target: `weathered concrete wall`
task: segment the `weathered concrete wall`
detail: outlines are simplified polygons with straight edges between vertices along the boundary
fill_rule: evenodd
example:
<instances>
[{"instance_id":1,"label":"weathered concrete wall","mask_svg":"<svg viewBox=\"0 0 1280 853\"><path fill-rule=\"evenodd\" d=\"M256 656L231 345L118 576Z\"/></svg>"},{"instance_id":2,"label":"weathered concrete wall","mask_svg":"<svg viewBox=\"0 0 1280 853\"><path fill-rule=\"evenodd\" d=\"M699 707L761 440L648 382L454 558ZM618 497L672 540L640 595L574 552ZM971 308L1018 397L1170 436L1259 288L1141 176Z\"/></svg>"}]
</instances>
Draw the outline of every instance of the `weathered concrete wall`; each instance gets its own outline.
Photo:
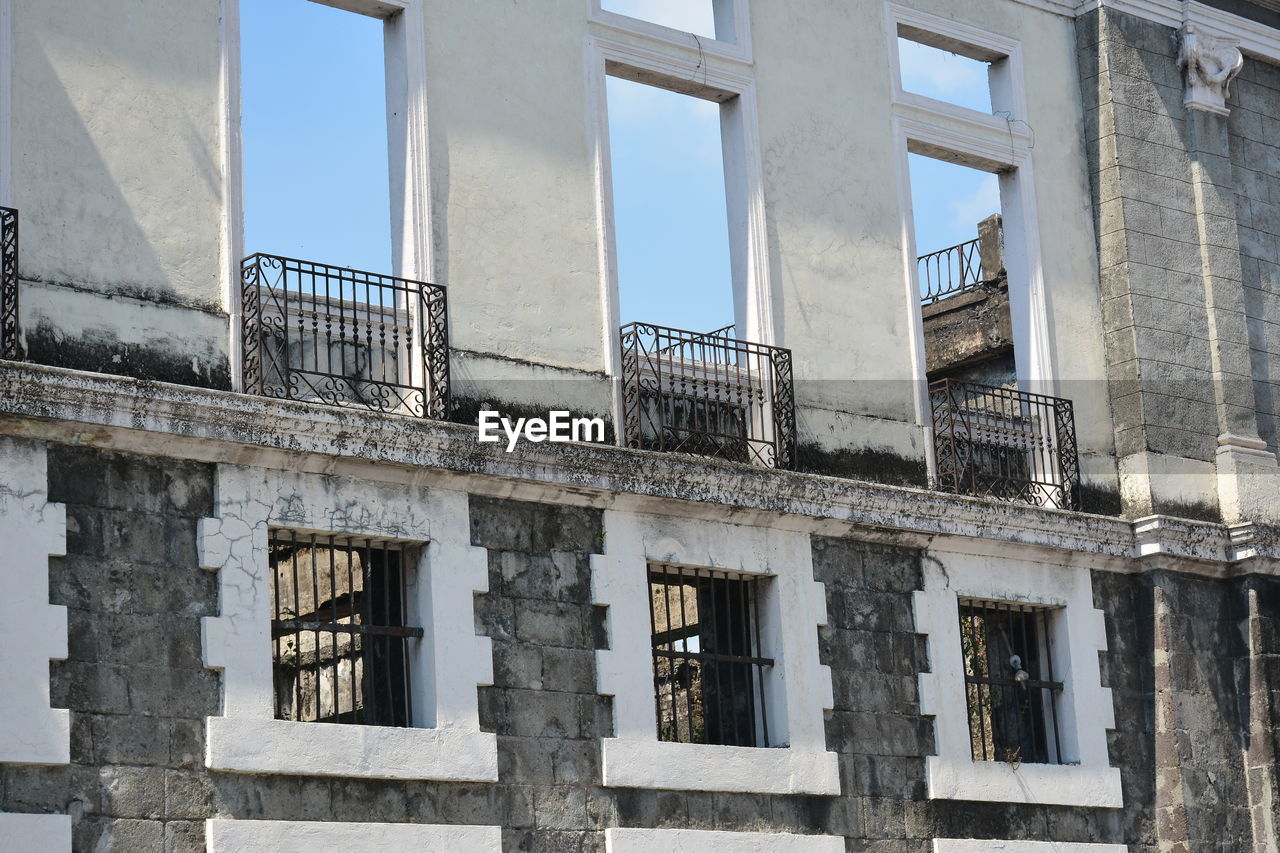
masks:
<instances>
[{"instance_id":1,"label":"weathered concrete wall","mask_svg":"<svg viewBox=\"0 0 1280 853\"><path fill-rule=\"evenodd\" d=\"M923 306L926 362L930 379L952 376L995 385L1017 384L1013 361L1013 334L1010 315L1007 284L993 283Z\"/></svg>"},{"instance_id":2,"label":"weathered concrete wall","mask_svg":"<svg viewBox=\"0 0 1280 853\"><path fill-rule=\"evenodd\" d=\"M1117 708L1117 729L1110 744L1113 760L1122 771L1127 802L1124 817L1126 838L1134 851L1177 849L1269 850L1274 843L1277 811L1275 748L1277 681L1275 624L1280 615L1280 584L1273 578L1247 576L1228 581L1193 578L1164 570L1141 575L1094 574L1096 605L1108 611L1108 653L1103 655L1104 679L1111 687Z\"/></svg>"},{"instance_id":3,"label":"weathered concrete wall","mask_svg":"<svg viewBox=\"0 0 1280 853\"><path fill-rule=\"evenodd\" d=\"M1229 119L1231 163L1234 169L1241 269L1248 317L1250 350L1257 405L1258 431L1273 453L1280 449L1280 109L1280 67L1247 58L1243 71L1233 83L1232 111Z\"/></svg>"},{"instance_id":4,"label":"weathered concrete wall","mask_svg":"<svg viewBox=\"0 0 1280 853\"><path fill-rule=\"evenodd\" d=\"M1112 759L1125 772L1125 811L927 800L923 761L933 750L932 723L919 712L917 673L952 663L929 660L912 620L912 594L920 585L922 552L910 548L820 536L813 540L814 575L827 589L828 625L819 630L820 660L831 667L835 705L827 720L827 746L839 754L842 793L839 797L729 794L603 788L599 740L613 731L610 702L596 695L594 652L602 640L601 615L591 604L589 557L604 547L599 511L472 497L471 540L489 550L490 593L476 598L476 628L493 639L495 685L480 692L482 727L498 734L500 781L494 784L391 782L213 773L204 770L203 717L219 709L219 678L201 665L199 617L217 611L214 576L197 568L194 520L212 510L213 475L206 465L51 445L50 498L68 504L68 555L51 561L52 599L70 608L71 656L53 668L54 702L72 709L71 765L62 768L0 767L0 810L69 813L75 818L75 850L202 851L205 817L500 824L509 850L602 850L605 826L653 826L841 834L863 849L924 852L935 836L1131 843L1134 851L1153 851L1157 754L1151 750L1152 721L1183 713L1172 730L1194 732L1181 774L1198 795L1190 807L1201 827L1225 820L1235 844L1248 793L1241 790L1241 716L1235 666L1244 659L1237 609L1245 582L1188 581L1177 576L1095 575L1095 601L1109 614L1111 651L1103 657L1121 724L1112 741ZM1254 633L1277 613L1280 585L1255 580ZM1270 644L1248 658L1274 670ZM1155 649L1170 651L1169 668L1155 667ZM1151 637L1163 630L1169 639L1153 646ZM1162 612L1151 606L1153 596L1169 604ZM1273 736L1269 721L1253 735Z\"/></svg>"},{"instance_id":5,"label":"weathered concrete wall","mask_svg":"<svg viewBox=\"0 0 1280 853\"><path fill-rule=\"evenodd\" d=\"M235 173L223 159L218 0L102 2L85 11L69 1L14 0L14 202L23 210L23 324L29 356L42 363L213 387L230 385L229 343L220 267L225 215L224 176ZM426 99L429 111L433 278L449 285L455 389L468 408L483 403L520 410L568 405L582 413L607 415L613 408L600 196L590 132L597 115L583 58L590 37L635 44L637 37L591 21L582 0L554 0L534 6L481 0L464 4L426 4ZM725 63L730 72L757 79L762 186L758 189L769 229L759 252L770 272L776 342L795 350L800 441L814 469L923 485L927 428L915 422L918 393L909 333L916 307L906 291L901 220L905 201L888 167L899 157L892 134L883 4L816 1L803 4L804 27L794 27L795 9L752 3L753 65ZM925 3L936 11L1021 41L1027 56L1028 124L1036 129L1036 220L1052 238L1042 241L1051 333L1061 393L1074 399L1086 477L1112 484L1112 434L1104 389L1102 352L1077 97L1061 80L1073 78L1072 26L1066 18L1008 0L978 4Z\"/></svg>"},{"instance_id":6,"label":"weathered concrete wall","mask_svg":"<svg viewBox=\"0 0 1280 853\"><path fill-rule=\"evenodd\" d=\"M1125 512L1133 517L1156 512L1232 520L1271 513L1270 500L1247 497L1250 482L1274 482L1274 460L1258 454L1259 390L1268 393L1266 345L1257 344L1262 312L1257 295L1266 272L1255 260L1267 247L1270 208L1252 206L1260 178L1232 165L1233 159L1259 170L1265 184L1271 148L1251 141L1267 130L1251 110L1232 118L1185 107L1176 33L1171 28L1107 8L1077 18L1080 68L1098 234L1109 377ZM1245 108L1274 112L1270 90L1254 85Z\"/></svg>"},{"instance_id":7,"label":"weathered concrete wall","mask_svg":"<svg viewBox=\"0 0 1280 853\"><path fill-rule=\"evenodd\" d=\"M219 387L227 387L227 335L221 275L223 209L222 112L220 97L220 3L216 0L78 3L73 0L17 0L13 4L13 205L20 209L23 326L30 357L49 363Z\"/></svg>"}]
</instances>

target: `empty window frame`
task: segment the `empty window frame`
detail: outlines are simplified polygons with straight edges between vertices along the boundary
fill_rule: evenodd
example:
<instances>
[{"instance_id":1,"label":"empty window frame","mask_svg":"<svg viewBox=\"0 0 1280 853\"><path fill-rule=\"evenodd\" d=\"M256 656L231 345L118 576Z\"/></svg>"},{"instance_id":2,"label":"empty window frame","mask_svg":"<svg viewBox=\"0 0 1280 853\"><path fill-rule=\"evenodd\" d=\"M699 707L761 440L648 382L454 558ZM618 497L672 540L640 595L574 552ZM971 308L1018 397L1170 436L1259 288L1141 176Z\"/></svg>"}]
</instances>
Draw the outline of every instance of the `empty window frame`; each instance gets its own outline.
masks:
<instances>
[{"instance_id":1,"label":"empty window frame","mask_svg":"<svg viewBox=\"0 0 1280 853\"><path fill-rule=\"evenodd\" d=\"M737 573L653 563L648 567L655 700L660 741L754 747L770 745L763 672L774 663L761 652L759 602L763 579Z\"/></svg>"},{"instance_id":2,"label":"empty window frame","mask_svg":"<svg viewBox=\"0 0 1280 853\"><path fill-rule=\"evenodd\" d=\"M959 598L960 632L972 759L976 761L1001 761L1011 763L1062 764L1058 710L1063 684L1054 678L1051 623L1059 609L1040 605Z\"/></svg>"},{"instance_id":3,"label":"empty window frame","mask_svg":"<svg viewBox=\"0 0 1280 853\"><path fill-rule=\"evenodd\" d=\"M702 37L715 39L717 35L716 5L732 6L731 0L720 2L716 0L599 0L603 11L612 12Z\"/></svg>"},{"instance_id":4,"label":"empty window frame","mask_svg":"<svg viewBox=\"0 0 1280 853\"><path fill-rule=\"evenodd\" d=\"M282 720L407 727L413 724L408 643L422 640L424 629L406 625L405 554L402 544L350 536L306 534L276 529L269 536L275 717Z\"/></svg>"},{"instance_id":5,"label":"empty window frame","mask_svg":"<svg viewBox=\"0 0 1280 853\"><path fill-rule=\"evenodd\" d=\"M701 45L703 40L710 40L706 47L714 49L718 47L742 58L749 58L747 14L748 0L596 0L595 9L604 15L596 14L595 19L616 26L620 24L627 28L666 38L685 34L696 37ZM676 32L667 33L654 29L654 25ZM624 20L611 16L623 16Z\"/></svg>"},{"instance_id":6,"label":"empty window frame","mask_svg":"<svg viewBox=\"0 0 1280 853\"><path fill-rule=\"evenodd\" d=\"M890 54L896 102L913 101L927 109L939 109L937 102L1015 120L1025 117L1025 94L1023 90L1021 48L1018 41L953 20L902 6L888 4ZM954 111L947 107L940 107L944 111Z\"/></svg>"},{"instance_id":7,"label":"empty window frame","mask_svg":"<svg viewBox=\"0 0 1280 853\"><path fill-rule=\"evenodd\" d=\"M389 84L385 39L390 22L377 19L397 10L391 5L354 0L320 3L313 0L254 0L240 4L244 214L245 242L251 250L323 262L353 269L392 272L393 266L388 126Z\"/></svg>"},{"instance_id":8,"label":"empty window frame","mask_svg":"<svg viewBox=\"0 0 1280 853\"><path fill-rule=\"evenodd\" d=\"M606 77L615 248L617 261L619 309L622 323L641 322L706 334L733 324L735 317L735 281L730 236L720 105L713 101L614 76Z\"/></svg>"},{"instance_id":9,"label":"empty window frame","mask_svg":"<svg viewBox=\"0 0 1280 853\"><path fill-rule=\"evenodd\" d=\"M978 59L898 35L897 44L902 90L985 113L993 112L990 78L991 62Z\"/></svg>"},{"instance_id":10,"label":"empty window frame","mask_svg":"<svg viewBox=\"0 0 1280 853\"><path fill-rule=\"evenodd\" d=\"M908 159L919 296L925 334L926 371L930 379L952 377L994 386L1017 387L1017 375L1008 292L1009 279L1005 261L1000 176L950 159L909 152ZM976 327L982 334L970 333Z\"/></svg>"}]
</instances>

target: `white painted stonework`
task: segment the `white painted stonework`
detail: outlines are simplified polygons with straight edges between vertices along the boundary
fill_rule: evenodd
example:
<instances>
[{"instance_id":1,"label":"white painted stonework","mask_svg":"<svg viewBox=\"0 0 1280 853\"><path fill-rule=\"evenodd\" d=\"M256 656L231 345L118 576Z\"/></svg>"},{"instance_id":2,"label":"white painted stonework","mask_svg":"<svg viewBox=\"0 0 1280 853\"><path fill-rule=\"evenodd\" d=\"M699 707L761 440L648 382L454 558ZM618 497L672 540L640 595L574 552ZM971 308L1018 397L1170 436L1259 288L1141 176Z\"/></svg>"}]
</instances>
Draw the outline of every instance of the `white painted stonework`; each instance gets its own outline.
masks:
<instances>
[{"instance_id":1,"label":"white painted stonework","mask_svg":"<svg viewBox=\"0 0 1280 853\"><path fill-rule=\"evenodd\" d=\"M845 849L844 837L835 836L754 833L674 829L628 829L612 828L605 831L606 853L839 853Z\"/></svg>"},{"instance_id":2,"label":"white painted stonework","mask_svg":"<svg viewBox=\"0 0 1280 853\"><path fill-rule=\"evenodd\" d=\"M0 851L16 853L60 853L72 850L72 818L68 815L42 814L22 814L0 813Z\"/></svg>"},{"instance_id":3,"label":"white painted stonework","mask_svg":"<svg viewBox=\"0 0 1280 853\"><path fill-rule=\"evenodd\" d=\"M348 853L352 851L376 851L384 853L481 853L501 851L501 828L495 826L383 823L298 822L263 820L226 820L206 819L206 843L209 853Z\"/></svg>"},{"instance_id":4,"label":"white painted stonework","mask_svg":"<svg viewBox=\"0 0 1280 853\"><path fill-rule=\"evenodd\" d=\"M593 602L608 607L609 648L597 652L598 691L614 697L615 737L603 739L603 783L609 786L774 793L840 793L836 754L826 751L823 711L833 706L830 669L819 663L817 627L826 623L824 585L813 581L810 536L790 531L612 511L605 512L605 553L592 558ZM762 653L776 662L764 672L765 702L773 748L756 748L664 742L657 739L647 565L649 561L710 568L765 576L760 611Z\"/></svg>"},{"instance_id":5,"label":"white painted stonework","mask_svg":"<svg viewBox=\"0 0 1280 853\"><path fill-rule=\"evenodd\" d=\"M1179 46L1178 67L1183 73L1186 88L1184 102L1185 107L1223 115L1230 113L1226 105L1230 83L1243 67L1244 61L1237 40L1218 38L1207 34L1197 24L1189 23L1179 31Z\"/></svg>"},{"instance_id":6,"label":"white painted stonework","mask_svg":"<svg viewBox=\"0 0 1280 853\"><path fill-rule=\"evenodd\" d=\"M994 840L984 839L934 839L933 853L1126 853L1126 846L1117 844Z\"/></svg>"},{"instance_id":7,"label":"white painted stonework","mask_svg":"<svg viewBox=\"0 0 1280 853\"><path fill-rule=\"evenodd\" d=\"M1089 565L1053 564L1034 553L1004 549L1002 554L982 552L990 543L947 541L930 549L924 562L924 589L913 595L917 632L927 634L932 671L919 674L921 713L934 717L937 754L926 758L929 796L935 798L1119 808L1123 805L1120 770L1110 766L1105 732L1115 727L1111 690L1101 686L1098 653L1107 649L1104 615L1094 607ZM1059 765L978 761L972 758L959 628L958 597L1044 604L1060 609L1049 622L1054 674L1064 685L1057 704L1061 749L1065 763Z\"/></svg>"},{"instance_id":8,"label":"white painted stonework","mask_svg":"<svg viewBox=\"0 0 1280 853\"><path fill-rule=\"evenodd\" d=\"M223 671L223 716L207 717L207 765L218 770L355 776L379 778L493 781L497 779L496 736L479 729L477 686L492 684L491 641L474 633L474 593L487 591L487 551L471 546L467 493L448 490L377 483L331 476L220 465L217 476L216 518L200 520L201 566L219 573L222 614L202 620L205 665ZM278 527L306 532L365 535L422 544L420 562L408 573L408 619L426 631L423 640L409 644L414 728L398 728L282 721L274 719L267 546L269 529Z\"/></svg>"},{"instance_id":9,"label":"white painted stonework","mask_svg":"<svg viewBox=\"0 0 1280 853\"><path fill-rule=\"evenodd\" d=\"M0 682L7 686L0 693L0 763L65 764L69 761L69 711L50 708L50 660L66 659L68 644L66 607L49 604L49 557L65 554L66 518L64 505L48 502L45 442L0 436L0 470L5 474L0 486L0 542L5 543L0 558L0 587L6 591L0 598Z\"/></svg>"}]
</instances>

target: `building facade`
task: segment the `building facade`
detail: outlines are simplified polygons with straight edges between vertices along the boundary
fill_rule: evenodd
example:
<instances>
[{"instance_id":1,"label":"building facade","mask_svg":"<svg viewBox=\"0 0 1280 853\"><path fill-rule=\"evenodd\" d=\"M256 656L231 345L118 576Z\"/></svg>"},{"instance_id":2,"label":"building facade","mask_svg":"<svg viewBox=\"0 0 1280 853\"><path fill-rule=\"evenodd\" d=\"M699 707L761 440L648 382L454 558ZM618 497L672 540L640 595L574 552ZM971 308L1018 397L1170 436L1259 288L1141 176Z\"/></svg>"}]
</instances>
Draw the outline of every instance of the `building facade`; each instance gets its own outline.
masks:
<instances>
[{"instance_id":1,"label":"building facade","mask_svg":"<svg viewBox=\"0 0 1280 853\"><path fill-rule=\"evenodd\" d=\"M360 272L244 247L238 13L241 0L0 0L0 573L0 851L659 850L1091 853L1280 850L1280 467L1280 7L1272 0L791 0L715 0L716 37L697 37L584 0L322 0L385 22L394 269ZM620 319L606 79L613 76L719 103L733 283L734 327L692 332ZM952 250L915 245L910 155L953 162L999 176L1001 213ZM903 86L901 40L958 54L988 67L991 112L954 105ZM601 420L575 441L478 441L484 411Z\"/></svg>"}]
</instances>

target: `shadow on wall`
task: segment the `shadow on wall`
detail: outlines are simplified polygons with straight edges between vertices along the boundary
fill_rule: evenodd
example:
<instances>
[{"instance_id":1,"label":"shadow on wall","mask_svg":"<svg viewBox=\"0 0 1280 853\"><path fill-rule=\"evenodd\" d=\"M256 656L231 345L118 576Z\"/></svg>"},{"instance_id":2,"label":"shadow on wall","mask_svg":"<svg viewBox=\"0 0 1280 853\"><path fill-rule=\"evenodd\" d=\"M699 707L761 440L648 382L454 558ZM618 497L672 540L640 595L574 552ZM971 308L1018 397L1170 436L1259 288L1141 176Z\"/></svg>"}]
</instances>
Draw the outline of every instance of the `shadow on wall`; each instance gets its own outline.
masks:
<instances>
[{"instance_id":1,"label":"shadow on wall","mask_svg":"<svg viewBox=\"0 0 1280 853\"><path fill-rule=\"evenodd\" d=\"M14 89L22 95L15 103L16 155L13 198L20 211L23 235L20 260L24 341L29 360L50 365L211 387L229 388L227 319L222 307L219 228L221 186L212 133L206 143L190 109L172 93L194 91L200 82L193 71L176 75L181 87L166 75L177 69L155 64L150 45L139 38L122 45L119 37L105 47L81 41L67 47L84 53L73 62L58 61L59 48L20 32ZM123 92L93 91L125 74L166 82L149 90L143 82ZM141 115L133 122L117 120L135 110L142 92L147 110L161 110L170 125L158 127ZM114 70L95 76L94 64L108 65ZM65 80L72 70L84 74L85 80ZM78 105L72 93L83 93Z\"/></svg>"}]
</instances>

